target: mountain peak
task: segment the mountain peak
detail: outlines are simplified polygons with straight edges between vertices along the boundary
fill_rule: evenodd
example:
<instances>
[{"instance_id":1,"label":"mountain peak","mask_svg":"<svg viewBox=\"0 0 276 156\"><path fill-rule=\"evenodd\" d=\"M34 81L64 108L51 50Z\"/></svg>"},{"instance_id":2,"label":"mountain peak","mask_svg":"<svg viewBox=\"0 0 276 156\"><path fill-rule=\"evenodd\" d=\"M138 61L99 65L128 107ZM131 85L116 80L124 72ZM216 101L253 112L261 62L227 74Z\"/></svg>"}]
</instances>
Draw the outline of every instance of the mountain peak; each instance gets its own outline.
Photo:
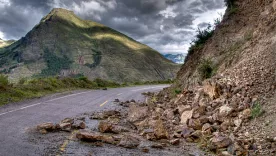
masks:
<instances>
[{"instance_id":1,"label":"mountain peak","mask_svg":"<svg viewBox=\"0 0 276 156\"><path fill-rule=\"evenodd\" d=\"M74 12L73 11L62 8L53 8L50 13L51 14L61 14L59 13L64 14L66 13L67 14L74 14Z\"/></svg>"}]
</instances>

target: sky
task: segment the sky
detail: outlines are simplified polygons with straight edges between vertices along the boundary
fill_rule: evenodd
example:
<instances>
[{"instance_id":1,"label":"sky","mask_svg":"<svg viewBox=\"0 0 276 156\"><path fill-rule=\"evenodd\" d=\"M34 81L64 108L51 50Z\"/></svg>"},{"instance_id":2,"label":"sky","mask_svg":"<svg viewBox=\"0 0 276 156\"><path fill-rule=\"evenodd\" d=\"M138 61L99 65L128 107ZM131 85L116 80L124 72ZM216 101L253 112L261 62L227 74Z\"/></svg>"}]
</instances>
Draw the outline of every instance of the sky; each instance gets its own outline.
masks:
<instances>
[{"instance_id":1,"label":"sky","mask_svg":"<svg viewBox=\"0 0 276 156\"><path fill-rule=\"evenodd\" d=\"M186 53L196 33L198 27L202 29L206 27L208 23L213 23L216 18L221 18L225 10L224 0L0 0L0 38L7 40L10 39L19 39L24 36L47 14L54 8L63 8L74 11L80 17L87 20L92 20L103 24L121 32L131 37L136 40L149 46L164 54L167 53Z\"/></svg>"}]
</instances>

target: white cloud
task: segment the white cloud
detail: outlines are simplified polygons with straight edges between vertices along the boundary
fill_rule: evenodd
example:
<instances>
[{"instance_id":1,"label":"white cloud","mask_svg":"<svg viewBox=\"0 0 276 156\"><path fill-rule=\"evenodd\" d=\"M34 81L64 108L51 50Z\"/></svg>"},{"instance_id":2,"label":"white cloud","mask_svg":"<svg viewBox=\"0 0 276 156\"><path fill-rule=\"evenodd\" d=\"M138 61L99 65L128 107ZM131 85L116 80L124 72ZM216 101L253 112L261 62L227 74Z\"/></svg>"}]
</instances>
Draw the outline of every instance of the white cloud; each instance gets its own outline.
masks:
<instances>
[{"instance_id":1,"label":"white cloud","mask_svg":"<svg viewBox=\"0 0 276 156\"><path fill-rule=\"evenodd\" d=\"M6 39L4 37L4 33L0 31L0 38L2 39Z\"/></svg>"}]
</instances>

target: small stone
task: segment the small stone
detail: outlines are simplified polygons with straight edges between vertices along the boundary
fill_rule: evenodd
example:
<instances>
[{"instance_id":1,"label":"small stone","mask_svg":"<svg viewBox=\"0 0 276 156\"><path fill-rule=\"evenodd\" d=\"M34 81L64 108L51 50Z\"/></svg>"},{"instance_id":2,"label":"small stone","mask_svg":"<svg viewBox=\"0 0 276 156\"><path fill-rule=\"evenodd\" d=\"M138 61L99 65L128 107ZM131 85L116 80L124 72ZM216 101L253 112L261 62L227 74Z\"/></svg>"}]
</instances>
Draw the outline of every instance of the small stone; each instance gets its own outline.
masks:
<instances>
[{"instance_id":1,"label":"small stone","mask_svg":"<svg viewBox=\"0 0 276 156\"><path fill-rule=\"evenodd\" d=\"M114 102L118 102L117 103L121 101L119 99L115 99Z\"/></svg>"},{"instance_id":2,"label":"small stone","mask_svg":"<svg viewBox=\"0 0 276 156\"><path fill-rule=\"evenodd\" d=\"M47 130L43 129L42 129L38 131L42 134L47 134L48 133Z\"/></svg>"},{"instance_id":3,"label":"small stone","mask_svg":"<svg viewBox=\"0 0 276 156\"><path fill-rule=\"evenodd\" d=\"M222 106L221 106L219 110L219 115L223 117L225 117L229 115L233 110L232 108L226 105Z\"/></svg>"},{"instance_id":4,"label":"small stone","mask_svg":"<svg viewBox=\"0 0 276 156\"><path fill-rule=\"evenodd\" d=\"M142 152L147 153L149 153L149 149L148 148L144 148L143 147Z\"/></svg>"},{"instance_id":5,"label":"small stone","mask_svg":"<svg viewBox=\"0 0 276 156\"><path fill-rule=\"evenodd\" d=\"M161 149L163 149L164 148L162 144L154 143L156 144L151 145L152 148Z\"/></svg>"},{"instance_id":6,"label":"small stone","mask_svg":"<svg viewBox=\"0 0 276 156\"><path fill-rule=\"evenodd\" d=\"M178 145L180 142L180 140L178 139L174 139L170 141L170 144L174 145Z\"/></svg>"},{"instance_id":7,"label":"small stone","mask_svg":"<svg viewBox=\"0 0 276 156\"><path fill-rule=\"evenodd\" d=\"M59 123L68 123L73 124L74 122L74 120L70 118L66 118L64 119Z\"/></svg>"}]
</instances>

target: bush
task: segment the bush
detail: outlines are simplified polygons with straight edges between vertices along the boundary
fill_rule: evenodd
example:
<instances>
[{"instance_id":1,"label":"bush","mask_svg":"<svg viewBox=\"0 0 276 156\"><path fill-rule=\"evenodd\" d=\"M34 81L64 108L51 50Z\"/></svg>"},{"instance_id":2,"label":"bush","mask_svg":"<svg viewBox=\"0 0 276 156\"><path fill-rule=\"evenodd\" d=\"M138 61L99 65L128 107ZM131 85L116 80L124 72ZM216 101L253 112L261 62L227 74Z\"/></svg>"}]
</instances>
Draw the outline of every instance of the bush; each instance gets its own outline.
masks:
<instances>
[{"instance_id":1,"label":"bush","mask_svg":"<svg viewBox=\"0 0 276 156\"><path fill-rule=\"evenodd\" d=\"M255 119L256 118L260 116L264 113L264 110L263 110L261 105L259 101L258 101L254 103L252 107L251 114L251 118Z\"/></svg>"},{"instance_id":2,"label":"bush","mask_svg":"<svg viewBox=\"0 0 276 156\"><path fill-rule=\"evenodd\" d=\"M200 64L198 68L198 72L202 80L203 78L203 80L206 79L211 78L215 73L216 72L213 62L209 59L203 59Z\"/></svg>"},{"instance_id":3,"label":"bush","mask_svg":"<svg viewBox=\"0 0 276 156\"><path fill-rule=\"evenodd\" d=\"M1 73L0 78L0 88L6 88L9 84L8 76L2 75Z\"/></svg>"},{"instance_id":4,"label":"bush","mask_svg":"<svg viewBox=\"0 0 276 156\"><path fill-rule=\"evenodd\" d=\"M206 43L208 39L212 37L214 33L214 27L213 29L210 23L207 28L203 30L202 30L199 28L198 28L196 37L192 42L190 48L188 50L188 55L185 59L185 63L187 61L188 57L189 56L194 53L194 52L203 48L205 43ZM216 25L220 24L218 22L220 21L215 21L216 23Z\"/></svg>"}]
</instances>

